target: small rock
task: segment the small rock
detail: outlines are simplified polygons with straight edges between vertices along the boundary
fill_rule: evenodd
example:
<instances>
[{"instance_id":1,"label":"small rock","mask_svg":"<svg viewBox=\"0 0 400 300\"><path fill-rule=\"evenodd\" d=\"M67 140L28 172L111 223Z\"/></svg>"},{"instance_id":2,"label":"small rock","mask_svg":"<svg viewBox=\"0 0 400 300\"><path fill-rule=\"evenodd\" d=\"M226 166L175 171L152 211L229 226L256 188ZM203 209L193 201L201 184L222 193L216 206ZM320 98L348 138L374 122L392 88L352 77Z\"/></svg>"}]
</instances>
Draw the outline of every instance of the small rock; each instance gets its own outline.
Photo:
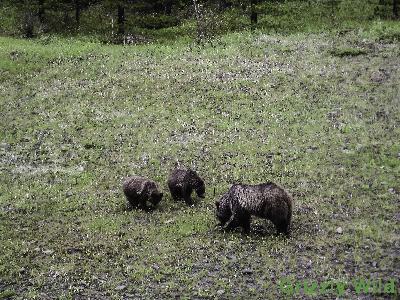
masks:
<instances>
[{"instance_id":1,"label":"small rock","mask_svg":"<svg viewBox=\"0 0 400 300\"><path fill-rule=\"evenodd\" d=\"M357 151L360 151L364 149L364 145L362 144L357 144L355 148Z\"/></svg>"},{"instance_id":2,"label":"small rock","mask_svg":"<svg viewBox=\"0 0 400 300\"><path fill-rule=\"evenodd\" d=\"M92 143L86 143L84 146L85 149L92 149L96 147L96 145Z\"/></svg>"},{"instance_id":3,"label":"small rock","mask_svg":"<svg viewBox=\"0 0 400 300\"><path fill-rule=\"evenodd\" d=\"M312 266L312 262L310 259L306 264L307 269L310 269Z\"/></svg>"},{"instance_id":4,"label":"small rock","mask_svg":"<svg viewBox=\"0 0 400 300\"><path fill-rule=\"evenodd\" d=\"M81 249L72 247L70 247L66 249L66 251L68 254L81 253L82 251Z\"/></svg>"},{"instance_id":5,"label":"small rock","mask_svg":"<svg viewBox=\"0 0 400 300\"><path fill-rule=\"evenodd\" d=\"M243 274L248 275L252 274L253 272L253 270L249 268L245 268L242 272Z\"/></svg>"},{"instance_id":6,"label":"small rock","mask_svg":"<svg viewBox=\"0 0 400 300\"><path fill-rule=\"evenodd\" d=\"M388 112L381 110L377 112L376 111L376 115L377 119L387 119L389 116Z\"/></svg>"},{"instance_id":7,"label":"small rock","mask_svg":"<svg viewBox=\"0 0 400 300\"><path fill-rule=\"evenodd\" d=\"M399 222L400 222L400 212L399 212L395 214L394 219Z\"/></svg>"},{"instance_id":8,"label":"small rock","mask_svg":"<svg viewBox=\"0 0 400 300\"><path fill-rule=\"evenodd\" d=\"M47 255L50 255L54 253L54 250L53 250L47 249L49 250L44 250L43 253Z\"/></svg>"},{"instance_id":9,"label":"small rock","mask_svg":"<svg viewBox=\"0 0 400 300\"><path fill-rule=\"evenodd\" d=\"M2 149L8 151L12 148L11 147L10 144L6 143L0 143L0 149Z\"/></svg>"},{"instance_id":10,"label":"small rock","mask_svg":"<svg viewBox=\"0 0 400 300\"><path fill-rule=\"evenodd\" d=\"M227 255L227 258L233 262L236 262L237 260L236 256L234 255Z\"/></svg>"},{"instance_id":11,"label":"small rock","mask_svg":"<svg viewBox=\"0 0 400 300\"><path fill-rule=\"evenodd\" d=\"M317 151L318 149L318 147L314 146L310 146L310 147L306 149L306 150L307 153L311 153Z\"/></svg>"},{"instance_id":12,"label":"small rock","mask_svg":"<svg viewBox=\"0 0 400 300\"><path fill-rule=\"evenodd\" d=\"M165 224L169 224L174 222L176 220L173 218L168 220L167 220L163 223Z\"/></svg>"},{"instance_id":13,"label":"small rock","mask_svg":"<svg viewBox=\"0 0 400 300\"><path fill-rule=\"evenodd\" d=\"M343 231L342 227L338 227L336 230L336 233L341 234L343 233Z\"/></svg>"},{"instance_id":14,"label":"small rock","mask_svg":"<svg viewBox=\"0 0 400 300\"><path fill-rule=\"evenodd\" d=\"M354 154L355 152L353 150L347 149L342 149L342 152L346 154Z\"/></svg>"},{"instance_id":15,"label":"small rock","mask_svg":"<svg viewBox=\"0 0 400 300\"><path fill-rule=\"evenodd\" d=\"M373 261L372 264L373 267L377 267L377 262L375 261Z\"/></svg>"},{"instance_id":16,"label":"small rock","mask_svg":"<svg viewBox=\"0 0 400 300\"><path fill-rule=\"evenodd\" d=\"M388 76L384 70L380 70L372 73L371 77L371 81L377 83L381 83L386 80L387 80L389 76Z\"/></svg>"},{"instance_id":17,"label":"small rock","mask_svg":"<svg viewBox=\"0 0 400 300\"><path fill-rule=\"evenodd\" d=\"M68 198L74 195L73 194L71 191L67 191L69 192L66 192L66 197Z\"/></svg>"},{"instance_id":18,"label":"small rock","mask_svg":"<svg viewBox=\"0 0 400 300\"><path fill-rule=\"evenodd\" d=\"M125 289L126 287L126 285L119 285L114 289L120 291Z\"/></svg>"},{"instance_id":19,"label":"small rock","mask_svg":"<svg viewBox=\"0 0 400 300\"><path fill-rule=\"evenodd\" d=\"M222 295L225 293L225 290L221 289L217 291L217 295L221 296Z\"/></svg>"}]
</instances>

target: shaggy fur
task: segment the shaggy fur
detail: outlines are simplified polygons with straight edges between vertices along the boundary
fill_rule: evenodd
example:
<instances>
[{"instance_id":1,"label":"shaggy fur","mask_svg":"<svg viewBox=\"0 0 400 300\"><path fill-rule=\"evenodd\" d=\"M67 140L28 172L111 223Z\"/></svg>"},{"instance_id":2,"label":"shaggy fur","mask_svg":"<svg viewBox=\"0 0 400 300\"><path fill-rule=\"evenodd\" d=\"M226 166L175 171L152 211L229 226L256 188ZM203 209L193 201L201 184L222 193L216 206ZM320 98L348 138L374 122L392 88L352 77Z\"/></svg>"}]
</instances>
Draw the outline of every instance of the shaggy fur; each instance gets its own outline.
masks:
<instances>
[{"instance_id":1,"label":"shaggy fur","mask_svg":"<svg viewBox=\"0 0 400 300\"><path fill-rule=\"evenodd\" d=\"M193 201L191 195L192 191L195 190L197 195L202 198L204 198L205 186L204 182L198 175L195 171L188 169L179 169L179 168L172 171L170 175L167 183L172 196L174 200L183 199L187 205L193 205Z\"/></svg>"},{"instance_id":2,"label":"shaggy fur","mask_svg":"<svg viewBox=\"0 0 400 300\"><path fill-rule=\"evenodd\" d=\"M236 184L215 203L217 211L216 214L221 226L228 230L233 229L239 226L243 228L244 232L249 232L250 228L251 215L253 215L270 220L276 227L278 233L284 233L288 236L290 228L292 213L292 198L287 192L277 185L271 182L255 185L250 185Z\"/></svg>"},{"instance_id":3,"label":"shaggy fur","mask_svg":"<svg viewBox=\"0 0 400 300\"><path fill-rule=\"evenodd\" d=\"M150 209L147 205L147 200L155 207L161 200L163 196L163 193L159 192L158 188L155 182L151 180L138 176L131 176L126 179L123 184L123 191L128 201L133 208Z\"/></svg>"}]
</instances>

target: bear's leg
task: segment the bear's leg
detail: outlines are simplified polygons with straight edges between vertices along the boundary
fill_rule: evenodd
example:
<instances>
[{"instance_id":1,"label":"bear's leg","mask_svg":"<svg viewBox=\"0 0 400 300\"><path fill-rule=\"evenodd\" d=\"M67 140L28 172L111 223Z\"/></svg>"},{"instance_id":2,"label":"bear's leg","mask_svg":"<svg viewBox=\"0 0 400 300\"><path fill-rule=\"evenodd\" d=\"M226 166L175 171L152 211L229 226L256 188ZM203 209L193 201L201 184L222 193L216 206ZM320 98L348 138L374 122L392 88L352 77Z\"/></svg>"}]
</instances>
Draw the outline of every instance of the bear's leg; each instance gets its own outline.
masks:
<instances>
[{"instance_id":1,"label":"bear's leg","mask_svg":"<svg viewBox=\"0 0 400 300\"><path fill-rule=\"evenodd\" d=\"M129 200L126 204L126 209L127 211L131 211L132 210L136 208L131 204L131 203Z\"/></svg>"},{"instance_id":2,"label":"bear's leg","mask_svg":"<svg viewBox=\"0 0 400 300\"><path fill-rule=\"evenodd\" d=\"M127 196L126 198L127 198L129 204L132 209L136 209L138 205L138 202L136 198L131 196Z\"/></svg>"},{"instance_id":3,"label":"bear's leg","mask_svg":"<svg viewBox=\"0 0 400 300\"><path fill-rule=\"evenodd\" d=\"M169 186L170 192L173 199L173 200L178 201L179 199L180 198L181 198L180 194L177 188L175 187Z\"/></svg>"},{"instance_id":4,"label":"bear's leg","mask_svg":"<svg viewBox=\"0 0 400 300\"><path fill-rule=\"evenodd\" d=\"M178 201L180 197L179 198L179 194L171 192L171 197L172 195L173 200Z\"/></svg>"},{"instance_id":5,"label":"bear's leg","mask_svg":"<svg viewBox=\"0 0 400 300\"><path fill-rule=\"evenodd\" d=\"M240 226L245 230L249 229L250 225L250 214L245 211L239 206L234 201L233 206L232 204L230 208L232 214L230 218L226 223L223 228L229 230L233 229L239 226Z\"/></svg>"},{"instance_id":6,"label":"bear's leg","mask_svg":"<svg viewBox=\"0 0 400 300\"><path fill-rule=\"evenodd\" d=\"M191 197L192 189L190 188L185 188L183 191L183 197L186 204L190 206L193 205L193 201Z\"/></svg>"},{"instance_id":7,"label":"bear's leg","mask_svg":"<svg viewBox=\"0 0 400 300\"><path fill-rule=\"evenodd\" d=\"M287 236L289 236L289 225L286 220L281 220L277 222L276 221L275 227L276 225L277 233L278 235L282 233L286 235Z\"/></svg>"},{"instance_id":8,"label":"bear's leg","mask_svg":"<svg viewBox=\"0 0 400 300\"><path fill-rule=\"evenodd\" d=\"M251 216L249 215L245 215L240 218L240 225L243 229L243 233L248 234L250 231Z\"/></svg>"},{"instance_id":9,"label":"bear's leg","mask_svg":"<svg viewBox=\"0 0 400 300\"><path fill-rule=\"evenodd\" d=\"M241 209L235 209L234 207L234 212L233 214L236 221L237 225L238 226L242 227L243 230L242 231L243 234L247 234L250 232L250 228L251 216L248 212L244 211Z\"/></svg>"},{"instance_id":10,"label":"bear's leg","mask_svg":"<svg viewBox=\"0 0 400 300\"><path fill-rule=\"evenodd\" d=\"M193 205L194 203L190 196L184 198L185 203L189 206Z\"/></svg>"},{"instance_id":11,"label":"bear's leg","mask_svg":"<svg viewBox=\"0 0 400 300\"><path fill-rule=\"evenodd\" d=\"M147 197L142 195L139 200L138 203L139 201L139 208L145 210L147 210Z\"/></svg>"},{"instance_id":12,"label":"bear's leg","mask_svg":"<svg viewBox=\"0 0 400 300\"><path fill-rule=\"evenodd\" d=\"M228 221L228 222L225 223L224 228L226 230L230 230L234 229L239 226L239 222L238 224L236 217L235 219L235 215L232 215Z\"/></svg>"}]
</instances>

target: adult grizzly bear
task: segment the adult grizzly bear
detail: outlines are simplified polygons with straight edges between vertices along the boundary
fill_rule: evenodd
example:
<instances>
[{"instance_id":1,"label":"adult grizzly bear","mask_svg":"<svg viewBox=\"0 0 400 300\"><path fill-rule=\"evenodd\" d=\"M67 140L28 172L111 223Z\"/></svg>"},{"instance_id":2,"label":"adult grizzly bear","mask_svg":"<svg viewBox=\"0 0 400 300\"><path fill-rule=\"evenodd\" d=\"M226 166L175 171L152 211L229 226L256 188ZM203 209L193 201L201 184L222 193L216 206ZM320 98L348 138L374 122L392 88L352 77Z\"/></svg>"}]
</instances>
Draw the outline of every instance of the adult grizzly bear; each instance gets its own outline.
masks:
<instances>
[{"instance_id":1,"label":"adult grizzly bear","mask_svg":"<svg viewBox=\"0 0 400 300\"><path fill-rule=\"evenodd\" d=\"M185 169L177 168L172 171L168 179L167 183L172 196L174 200L183 199L187 205L192 205L193 203L191 196L192 191L195 190L197 195L204 199L205 187L204 181L200 178L196 172L190 169Z\"/></svg>"},{"instance_id":2,"label":"adult grizzly bear","mask_svg":"<svg viewBox=\"0 0 400 300\"><path fill-rule=\"evenodd\" d=\"M131 176L126 179L123 184L123 191L128 201L133 208L139 208L147 210L151 207L146 206L148 201L155 207L161 200L163 196L163 193L159 192L158 188L155 182L146 178L139 176Z\"/></svg>"},{"instance_id":3,"label":"adult grizzly bear","mask_svg":"<svg viewBox=\"0 0 400 300\"><path fill-rule=\"evenodd\" d=\"M271 182L255 185L234 184L216 203L216 215L220 222L219 225L228 230L233 229L239 226L242 227L244 232L248 233L250 229L251 214L252 215L270 220L276 227L278 233L284 233L288 236L290 228L292 213L292 198L286 191L277 185Z\"/></svg>"}]
</instances>

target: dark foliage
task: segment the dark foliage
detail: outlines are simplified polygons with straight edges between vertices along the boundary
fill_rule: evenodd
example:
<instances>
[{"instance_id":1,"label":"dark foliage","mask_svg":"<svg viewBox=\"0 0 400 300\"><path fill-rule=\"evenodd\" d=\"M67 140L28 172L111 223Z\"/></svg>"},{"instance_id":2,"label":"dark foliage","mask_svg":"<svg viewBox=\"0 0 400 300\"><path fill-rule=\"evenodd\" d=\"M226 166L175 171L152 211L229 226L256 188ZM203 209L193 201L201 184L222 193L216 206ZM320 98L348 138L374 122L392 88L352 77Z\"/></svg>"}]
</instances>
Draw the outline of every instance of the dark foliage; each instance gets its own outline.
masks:
<instances>
[{"instance_id":1,"label":"dark foliage","mask_svg":"<svg viewBox=\"0 0 400 300\"><path fill-rule=\"evenodd\" d=\"M332 23L336 22L335 16L343 9L343 5L352 6L351 2L340 0L317 1L313 3L300 0L283 1L277 0L270 1L264 0L156 0L149 1L141 0L75 0L71 1L63 0L15 0L2 0L0 4L0 9L9 9L13 10L14 29L7 32L19 33L28 38L44 33L71 34L88 34L103 35L102 40L117 43L124 43L127 35L132 35L143 30L155 30L177 26L189 20L196 25L190 29L198 42L208 42L221 33L237 28L239 23L243 22L241 29L245 27L253 29L268 26L273 28L282 27L288 30L297 25L291 24L281 24L271 21L270 17L278 17L283 14L294 23L298 20L297 15L304 15L305 11L297 11L291 8L304 7L306 2L315 11L330 17ZM368 6L372 8L373 14L364 17L369 18L399 18L399 0L371 0L366 2ZM284 10L280 9L280 5L288 5ZM0 24L0 33L5 33Z\"/></svg>"}]
</instances>

